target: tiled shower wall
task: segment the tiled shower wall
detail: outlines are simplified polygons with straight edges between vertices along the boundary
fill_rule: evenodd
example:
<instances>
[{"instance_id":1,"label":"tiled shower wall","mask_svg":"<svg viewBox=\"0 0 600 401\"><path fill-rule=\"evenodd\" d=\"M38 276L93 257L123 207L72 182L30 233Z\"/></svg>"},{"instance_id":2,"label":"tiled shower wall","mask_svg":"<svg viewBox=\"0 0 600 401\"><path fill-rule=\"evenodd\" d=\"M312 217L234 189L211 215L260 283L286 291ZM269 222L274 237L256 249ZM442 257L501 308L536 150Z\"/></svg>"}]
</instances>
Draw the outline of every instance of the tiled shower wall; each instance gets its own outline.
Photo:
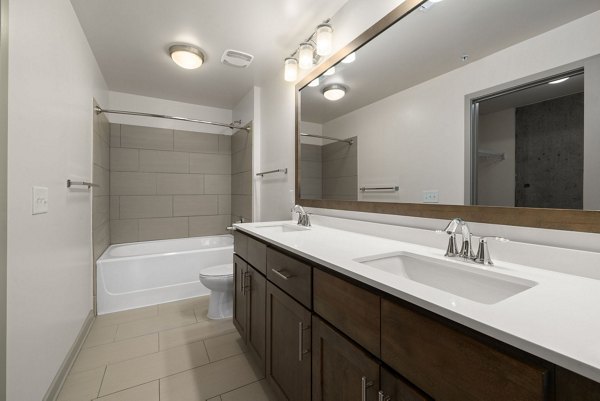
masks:
<instances>
[{"instance_id":1,"label":"tiled shower wall","mask_svg":"<svg viewBox=\"0 0 600 401\"><path fill-rule=\"evenodd\" d=\"M95 262L110 244L109 213L109 193L110 181L109 162L110 154L109 150L110 130L109 122L103 114L98 114L94 113L93 128L93 166L92 170L93 182L100 186L92 188L92 232L93 254L94 261L93 270L94 286L93 284L94 308L96 304L95 300L96 292L96 266Z\"/></svg>"},{"instance_id":2,"label":"tiled shower wall","mask_svg":"<svg viewBox=\"0 0 600 401\"><path fill-rule=\"evenodd\" d=\"M232 163L231 169L232 174L231 187L231 211L233 222L241 221L242 217L244 222L248 222L252 221L252 186L253 182L252 171L252 135L251 131L239 130L233 134L231 141Z\"/></svg>"},{"instance_id":3,"label":"tiled shower wall","mask_svg":"<svg viewBox=\"0 0 600 401\"><path fill-rule=\"evenodd\" d=\"M110 131L110 225L111 243L118 243L222 234L227 233L226 228L231 222L232 156L232 136L125 125L111 124Z\"/></svg>"}]
</instances>

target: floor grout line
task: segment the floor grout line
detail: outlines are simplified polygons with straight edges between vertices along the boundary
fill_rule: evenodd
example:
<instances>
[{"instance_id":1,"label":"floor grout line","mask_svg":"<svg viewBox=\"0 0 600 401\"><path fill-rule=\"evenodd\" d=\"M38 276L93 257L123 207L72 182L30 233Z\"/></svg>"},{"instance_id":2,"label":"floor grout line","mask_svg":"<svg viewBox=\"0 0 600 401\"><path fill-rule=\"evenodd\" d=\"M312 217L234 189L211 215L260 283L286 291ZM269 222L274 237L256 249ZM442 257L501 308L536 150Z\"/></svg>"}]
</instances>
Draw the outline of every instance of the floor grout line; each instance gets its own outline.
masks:
<instances>
[{"instance_id":1,"label":"floor grout line","mask_svg":"<svg viewBox=\"0 0 600 401\"><path fill-rule=\"evenodd\" d=\"M104 380L104 379L106 375L107 370L107 366L105 366L105 367L102 378L100 385L98 389L96 398L98 398L100 397L100 393Z\"/></svg>"}]
</instances>

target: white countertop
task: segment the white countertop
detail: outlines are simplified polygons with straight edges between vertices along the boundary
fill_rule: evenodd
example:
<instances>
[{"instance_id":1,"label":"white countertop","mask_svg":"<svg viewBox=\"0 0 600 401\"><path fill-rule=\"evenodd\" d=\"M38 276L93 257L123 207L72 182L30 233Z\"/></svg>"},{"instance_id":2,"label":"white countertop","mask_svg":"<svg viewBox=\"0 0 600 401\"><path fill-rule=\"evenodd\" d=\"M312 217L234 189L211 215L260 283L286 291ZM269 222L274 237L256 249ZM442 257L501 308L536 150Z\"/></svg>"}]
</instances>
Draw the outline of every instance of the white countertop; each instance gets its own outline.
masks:
<instances>
[{"instance_id":1,"label":"white countertop","mask_svg":"<svg viewBox=\"0 0 600 401\"><path fill-rule=\"evenodd\" d=\"M235 224L236 228L291 252L445 317L594 380L600 383L600 280L495 260L495 266L488 267L470 263L465 264L474 269L489 269L504 274L538 282L536 286L492 305L475 302L357 262L353 259L400 251L444 259L445 250L431 247L313 224L311 230L272 233L258 227L293 223L293 221Z\"/></svg>"}]
</instances>

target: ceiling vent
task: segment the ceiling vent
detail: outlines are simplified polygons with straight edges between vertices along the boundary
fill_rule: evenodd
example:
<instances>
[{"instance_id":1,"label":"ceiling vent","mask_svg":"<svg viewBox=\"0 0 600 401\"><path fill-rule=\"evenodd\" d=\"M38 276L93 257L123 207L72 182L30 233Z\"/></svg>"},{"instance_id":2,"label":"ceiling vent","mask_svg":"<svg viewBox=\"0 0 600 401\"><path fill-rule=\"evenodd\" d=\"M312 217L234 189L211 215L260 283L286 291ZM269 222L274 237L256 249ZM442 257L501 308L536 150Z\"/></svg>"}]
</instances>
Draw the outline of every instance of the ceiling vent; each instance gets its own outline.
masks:
<instances>
[{"instance_id":1,"label":"ceiling vent","mask_svg":"<svg viewBox=\"0 0 600 401\"><path fill-rule=\"evenodd\" d=\"M221 58L221 62L226 65L238 68L245 68L249 66L252 61L254 57L250 54L235 50L229 49L224 52Z\"/></svg>"}]
</instances>

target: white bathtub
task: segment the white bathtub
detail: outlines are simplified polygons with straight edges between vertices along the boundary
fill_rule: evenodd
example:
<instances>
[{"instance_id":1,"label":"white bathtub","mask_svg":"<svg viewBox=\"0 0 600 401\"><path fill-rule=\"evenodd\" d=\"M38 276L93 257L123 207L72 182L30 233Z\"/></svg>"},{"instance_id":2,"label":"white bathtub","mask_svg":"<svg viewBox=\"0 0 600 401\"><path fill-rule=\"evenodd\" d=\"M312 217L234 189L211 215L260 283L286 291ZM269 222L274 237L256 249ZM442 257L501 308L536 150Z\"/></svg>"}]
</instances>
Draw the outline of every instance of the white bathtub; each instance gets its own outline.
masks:
<instances>
[{"instance_id":1,"label":"white bathtub","mask_svg":"<svg viewBox=\"0 0 600 401\"><path fill-rule=\"evenodd\" d=\"M97 311L98 315L205 295L208 295L210 291L200 283L198 274L202 268L233 262L233 237L229 235L212 236L111 245L97 261Z\"/></svg>"}]
</instances>

